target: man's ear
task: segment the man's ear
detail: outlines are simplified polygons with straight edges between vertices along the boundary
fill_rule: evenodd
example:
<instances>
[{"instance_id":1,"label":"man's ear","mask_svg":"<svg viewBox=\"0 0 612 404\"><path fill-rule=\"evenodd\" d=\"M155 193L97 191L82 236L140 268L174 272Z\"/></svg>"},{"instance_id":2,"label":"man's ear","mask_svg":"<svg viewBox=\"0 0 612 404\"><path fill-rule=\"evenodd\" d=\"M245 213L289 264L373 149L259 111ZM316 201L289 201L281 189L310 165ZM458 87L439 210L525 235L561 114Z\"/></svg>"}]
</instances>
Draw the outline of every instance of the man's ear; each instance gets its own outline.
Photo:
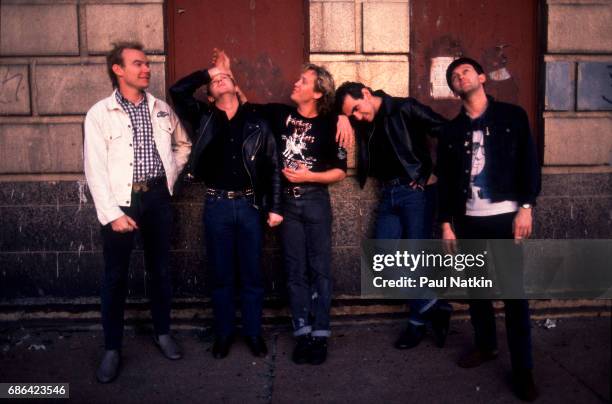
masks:
<instances>
[{"instance_id":1,"label":"man's ear","mask_svg":"<svg viewBox=\"0 0 612 404\"><path fill-rule=\"evenodd\" d=\"M123 76L123 68L118 64L113 64L112 66L112 70L114 74L120 77Z\"/></svg>"},{"instance_id":2,"label":"man's ear","mask_svg":"<svg viewBox=\"0 0 612 404\"><path fill-rule=\"evenodd\" d=\"M316 100L320 99L323 95L322 93L318 92L314 91L316 92L313 92L313 96Z\"/></svg>"},{"instance_id":3,"label":"man's ear","mask_svg":"<svg viewBox=\"0 0 612 404\"><path fill-rule=\"evenodd\" d=\"M363 95L363 98L367 100L372 96L371 92L367 88L363 87L361 91Z\"/></svg>"},{"instance_id":4,"label":"man's ear","mask_svg":"<svg viewBox=\"0 0 612 404\"><path fill-rule=\"evenodd\" d=\"M478 75L479 79L479 82L482 84L484 84L487 80L486 74L482 73Z\"/></svg>"}]
</instances>

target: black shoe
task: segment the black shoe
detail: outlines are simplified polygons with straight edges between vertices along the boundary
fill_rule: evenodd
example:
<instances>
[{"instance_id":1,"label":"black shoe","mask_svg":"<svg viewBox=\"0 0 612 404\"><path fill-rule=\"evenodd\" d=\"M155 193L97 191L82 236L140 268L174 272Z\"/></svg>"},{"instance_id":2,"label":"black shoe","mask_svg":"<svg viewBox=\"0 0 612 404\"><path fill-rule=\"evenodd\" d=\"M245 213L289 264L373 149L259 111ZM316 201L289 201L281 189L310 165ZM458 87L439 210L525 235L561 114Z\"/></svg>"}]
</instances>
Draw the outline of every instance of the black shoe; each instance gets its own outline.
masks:
<instances>
[{"instance_id":1,"label":"black shoe","mask_svg":"<svg viewBox=\"0 0 612 404\"><path fill-rule=\"evenodd\" d=\"M251 352L254 356L259 357L264 357L267 355L268 351L267 347L263 338L260 334L257 336L245 336L245 341Z\"/></svg>"},{"instance_id":2,"label":"black shoe","mask_svg":"<svg viewBox=\"0 0 612 404\"><path fill-rule=\"evenodd\" d=\"M423 338L425 334L425 326L416 326L410 323L407 328L401 333L399 337L394 344L395 348L400 349L408 349L416 347L420 343Z\"/></svg>"},{"instance_id":3,"label":"black shoe","mask_svg":"<svg viewBox=\"0 0 612 404\"><path fill-rule=\"evenodd\" d=\"M326 361L327 355L327 337L313 337L310 346L310 350L309 363L313 365L319 365Z\"/></svg>"},{"instance_id":4,"label":"black shoe","mask_svg":"<svg viewBox=\"0 0 612 404\"><path fill-rule=\"evenodd\" d=\"M219 336L215 338L212 350L213 357L217 359L221 359L226 357L229 353L229 351L233 342L233 338L229 336Z\"/></svg>"},{"instance_id":5,"label":"black shoe","mask_svg":"<svg viewBox=\"0 0 612 404\"><path fill-rule=\"evenodd\" d=\"M293 362L297 364L305 364L310 362L311 339L310 335L302 335L297 337L296 345L293 351L292 358Z\"/></svg>"},{"instance_id":6,"label":"black shoe","mask_svg":"<svg viewBox=\"0 0 612 404\"><path fill-rule=\"evenodd\" d=\"M118 376L121 359L120 354L118 350L106 350L103 357L101 362L97 370L96 375L98 382L103 383L110 383Z\"/></svg>"},{"instance_id":7,"label":"black shoe","mask_svg":"<svg viewBox=\"0 0 612 404\"><path fill-rule=\"evenodd\" d=\"M435 308L431 316L431 320L433 335L435 342L436 346L440 348L444 347L446 339L448 335L449 331L450 320L451 314L451 310L443 308Z\"/></svg>"},{"instance_id":8,"label":"black shoe","mask_svg":"<svg viewBox=\"0 0 612 404\"><path fill-rule=\"evenodd\" d=\"M176 343L172 337L168 334L163 334L165 335L154 336L154 341L161 351L164 356L169 359L173 360L177 360L182 358L182 354L181 350Z\"/></svg>"},{"instance_id":9,"label":"black shoe","mask_svg":"<svg viewBox=\"0 0 612 404\"><path fill-rule=\"evenodd\" d=\"M524 370L514 371L513 374L513 383L514 391L517 397L523 401L532 402L538 398L539 394L533 378L532 371L528 369L522 369Z\"/></svg>"},{"instance_id":10,"label":"black shoe","mask_svg":"<svg viewBox=\"0 0 612 404\"><path fill-rule=\"evenodd\" d=\"M470 351L465 354L459 359L457 363L459 367L466 368L473 368L479 366L485 362L497 358L498 352L497 350L487 350L483 351L478 349L475 349Z\"/></svg>"}]
</instances>

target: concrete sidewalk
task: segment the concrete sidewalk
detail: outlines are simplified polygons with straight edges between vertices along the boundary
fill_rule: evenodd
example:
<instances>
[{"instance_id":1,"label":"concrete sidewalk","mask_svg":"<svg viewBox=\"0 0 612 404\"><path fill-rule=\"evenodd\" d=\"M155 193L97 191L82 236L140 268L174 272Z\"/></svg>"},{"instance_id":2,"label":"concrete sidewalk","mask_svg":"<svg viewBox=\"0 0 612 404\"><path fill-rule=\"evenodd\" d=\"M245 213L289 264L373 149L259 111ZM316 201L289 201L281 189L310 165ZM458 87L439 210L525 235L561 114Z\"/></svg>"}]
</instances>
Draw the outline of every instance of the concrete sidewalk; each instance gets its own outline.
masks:
<instances>
[{"instance_id":1,"label":"concrete sidewalk","mask_svg":"<svg viewBox=\"0 0 612 404\"><path fill-rule=\"evenodd\" d=\"M152 343L150 335L131 328L126 331L123 366L119 378L111 385L100 385L95 381L94 372L102 351L102 336L100 330L88 330L8 327L2 330L0 336L0 382L70 382L70 401L93 403L113 402L148 403L177 402L266 402L283 403L306 402L362 402L509 403L516 402L509 385L509 358L502 319L498 319L500 354L498 359L471 370L459 369L454 362L472 342L472 327L467 320L454 320L446 347L438 350L429 336L418 348L406 351L396 350L391 346L403 324L397 320L334 326L328 361L321 366L295 365L290 360L293 343L288 329L280 327L267 328L266 333L270 353L266 359L254 358L240 339L236 341L228 358L216 361L210 354L212 339L207 329L182 329L175 333L185 352L184 359L175 362L164 359ZM533 334L534 338L535 376L541 395L538 403L598 403L610 400L611 356L611 317L583 318L557 319L555 328L545 328L540 321L534 323Z\"/></svg>"}]
</instances>

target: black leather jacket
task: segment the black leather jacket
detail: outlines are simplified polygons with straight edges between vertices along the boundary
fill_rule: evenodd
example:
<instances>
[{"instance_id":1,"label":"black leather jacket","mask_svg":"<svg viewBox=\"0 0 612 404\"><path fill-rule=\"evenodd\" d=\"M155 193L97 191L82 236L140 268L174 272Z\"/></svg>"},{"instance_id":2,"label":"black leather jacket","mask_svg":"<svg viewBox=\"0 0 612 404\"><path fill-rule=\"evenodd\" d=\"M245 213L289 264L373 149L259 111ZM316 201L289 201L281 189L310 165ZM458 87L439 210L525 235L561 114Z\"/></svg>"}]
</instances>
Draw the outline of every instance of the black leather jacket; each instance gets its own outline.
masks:
<instances>
[{"instance_id":1,"label":"black leather jacket","mask_svg":"<svg viewBox=\"0 0 612 404\"><path fill-rule=\"evenodd\" d=\"M250 104L246 103L242 105L245 114L244 139L242 147L243 162L255 193L255 206L274 213L281 214L281 183L279 158L274 137L267 122L258 114ZM193 148L184 172L187 177L201 179L199 173L199 165L204 151L214 137L219 133L217 120L212 110L208 105L197 100L194 96L195 91L201 86L209 83L210 77L207 71L197 71L176 82L169 90L177 114L192 137Z\"/></svg>"},{"instance_id":2,"label":"black leather jacket","mask_svg":"<svg viewBox=\"0 0 612 404\"><path fill-rule=\"evenodd\" d=\"M406 98L392 97L379 90L372 94L382 98L385 114L384 120L385 130L389 137L390 142L401 164L410 178L417 181L420 185L425 185L433 169L433 165L429 148L426 139L427 133L436 136L438 131L447 120L435 112L431 108L420 103L415 99L410 97ZM361 188L365 185L369 171L368 163L370 143L375 130L375 124L356 124L357 139L359 143L358 168L358 178Z\"/></svg>"},{"instance_id":3,"label":"black leather jacket","mask_svg":"<svg viewBox=\"0 0 612 404\"><path fill-rule=\"evenodd\" d=\"M489 103L484 117L487 126L486 153L486 163L488 167L488 179L487 183L492 202L512 200L522 204L528 203L534 206L541 187L541 174L534 142L532 137L526 112L520 106L496 101L488 95ZM470 191L469 186L470 182L472 158L472 129L470 119L462 109L457 117L444 127L439 137L437 166L439 198L439 222L451 222L453 218L465 215L466 203Z\"/></svg>"}]
</instances>

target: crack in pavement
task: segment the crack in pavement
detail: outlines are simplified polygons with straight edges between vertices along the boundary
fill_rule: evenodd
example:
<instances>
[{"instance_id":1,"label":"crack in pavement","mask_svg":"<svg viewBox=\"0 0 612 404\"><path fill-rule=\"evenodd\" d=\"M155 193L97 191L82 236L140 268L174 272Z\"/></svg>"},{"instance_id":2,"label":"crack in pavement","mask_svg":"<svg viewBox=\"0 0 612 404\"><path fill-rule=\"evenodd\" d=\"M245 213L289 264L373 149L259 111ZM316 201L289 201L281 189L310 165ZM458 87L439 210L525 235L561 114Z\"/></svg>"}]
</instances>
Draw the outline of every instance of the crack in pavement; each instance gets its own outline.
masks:
<instances>
[{"instance_id":1,"label":"crack in pavement","mask_svg":"<svg viewBox=\"0 0 612 404\"><path fill-rule=\"evenodd\" d=\"M269 356L270 360L264 360L264 364L266 365L266 371L262 376L267 380L264 386L264 390L262 395L257 397L263 399L268 403L272 403L276 366L277 347L278 337L279 333L274 333L272 336Z\"/></svg>"}]
</instances>

